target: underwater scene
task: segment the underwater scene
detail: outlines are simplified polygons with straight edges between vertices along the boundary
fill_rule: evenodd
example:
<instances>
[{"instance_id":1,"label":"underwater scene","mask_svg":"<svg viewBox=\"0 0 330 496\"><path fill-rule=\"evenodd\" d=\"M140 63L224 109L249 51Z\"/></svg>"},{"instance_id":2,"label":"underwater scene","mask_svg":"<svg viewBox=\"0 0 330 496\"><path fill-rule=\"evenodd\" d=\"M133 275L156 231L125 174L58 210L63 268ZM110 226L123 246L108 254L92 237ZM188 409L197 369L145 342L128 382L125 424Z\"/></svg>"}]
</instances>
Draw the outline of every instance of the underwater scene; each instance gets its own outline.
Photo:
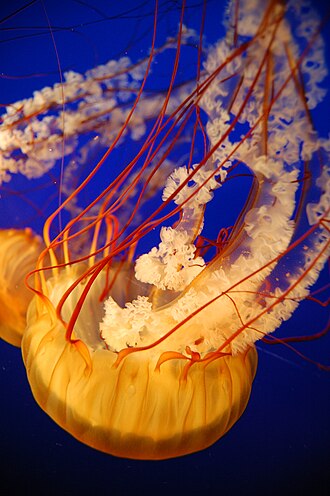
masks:
<instances>
[{"instance_id":1,"label":"underwater scene","mask_svg":"<svg viewBox=\"0 0 330 496\"><path fill-rule=\"evenodd\" d=\"M329 458L330 364L329 308L330 200L330 10L326 1L288 0L94 0L13 0L0 6L0 347L2 483L6 494L38 495L141 494L277 495L281 494L328 495L330 490Z\"/></svg>"}]
</instances>

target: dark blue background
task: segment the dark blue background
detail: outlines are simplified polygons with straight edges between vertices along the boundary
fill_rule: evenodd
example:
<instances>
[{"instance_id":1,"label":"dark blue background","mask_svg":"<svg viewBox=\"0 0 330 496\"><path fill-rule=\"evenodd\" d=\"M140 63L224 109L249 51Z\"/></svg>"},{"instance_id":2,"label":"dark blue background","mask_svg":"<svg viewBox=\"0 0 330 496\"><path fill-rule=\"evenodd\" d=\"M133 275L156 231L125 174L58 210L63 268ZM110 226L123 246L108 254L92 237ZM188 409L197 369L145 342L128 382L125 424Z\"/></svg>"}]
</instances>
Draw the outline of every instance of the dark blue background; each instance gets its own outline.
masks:
<instances>
[{"instance_id":1,"label":"dark blue background","mask_svg":"<svg viewBox=\"0 0 330 496\"><path fill-rule=\"evenodd\" d=\"M60 494L64 495L107 494L203 494L239 495L258 494L329 494L329 449L330 377L283 347L259 346L259 365L249 404L242 418L223 439L207 450L182 458L159 462L146 462L118 459L95 451L78 442L60 428L36 405L29 388L19 350L0 342L1 418L0 422L1 476L0 483L9 483L7 494L15 494L24 482L24 488L17 494ZM0 99L3 104L31 95L33 90L58 81L58 66L45 12L52 26L61 68L82 71L127 52L133 60L146 55L150 45L153 2L100 0L88 3L71 0L47 0L43 3L37 2L13 17L6 16L27 4L16 0L1 6L0 43ZM279 330L279 335L295 335L320 330L325 325L328 311L310 302L304 302L290 321ZM0 227L11 225L14 217L16 226L23 224L25 212L21 210L21 197L12 197L8 186L2 193ZM215 0L209 3L205 32L207 41L214 42L222 33L221 20L225 2ZM159 34L160 40L167 34L174 34L178 21L178 9L174 1L161 1ZM303 353L323 363L329 363L329 337L314 343L306 343L297 347ZM188 26L198 27L200 9L197 1L188 3ZM330 98L314 115L319 127L325 130ZM40 226L46 210L40 215L30 211L32 225ZM328 61L330 40L328 24L325 28ZM186 77L191 65L188 59L180 77ZM325 2L316 2L322 14L326 14ZM18 181L9 185L13 188L27 188ZM328 275L324 270L320 284L328 283ZM46 201L41 191L39 198L41 206ZM161 88L162 80L160 71L159 82Z\"/></svg>"}]
</instances>

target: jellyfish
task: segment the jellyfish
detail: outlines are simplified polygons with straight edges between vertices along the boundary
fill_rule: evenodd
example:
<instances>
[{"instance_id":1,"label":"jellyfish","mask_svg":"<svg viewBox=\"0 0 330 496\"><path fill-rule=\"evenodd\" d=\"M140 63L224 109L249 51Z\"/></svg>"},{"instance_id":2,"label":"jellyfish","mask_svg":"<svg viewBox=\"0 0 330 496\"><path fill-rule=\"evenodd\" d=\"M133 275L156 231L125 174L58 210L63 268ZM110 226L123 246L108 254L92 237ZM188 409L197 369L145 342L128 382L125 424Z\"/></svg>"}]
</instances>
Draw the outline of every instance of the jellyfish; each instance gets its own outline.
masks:
<instances>
[{"instance_id":1,"label":"jellyfish","mask_svg":"<svg viewBox=\"0 0 330 496\"><path fill-rule=\"evenodd\" d=\"M20 346L22 336L26 323L26 312L33 295L24 284L24 275L30 272L34 268L41 250L42 244L41 238L33 234L32 230L27 228L23 230L8 229L0 231L1 275L0 320L0 336L14 346Z\"/></svg>"},{"instance_id":2,"label":"jellyfish","mask_svg":"<svg viewBox=\"0 0 330 496\"><path fill-rule=\"evenodd\" d=\"M69 156L67 163L62 162L60 200L43 225L43 244L39 244L34 268L27 266L22 272L31 296L24 307L26 326L22 332L22 354L32 392L41 408L74 437L93 448L121 457L140 459L166 459L203 450L222 437L241 416L247 404L257 366L256 342L275 339L271 333L290 317L311 290L329 256L329 140L317 134L312 113L325 97L323 47L318 17L305 3L243 0L231 2L224 15L225 37L205 48L203 20L207 14L207 4L201 7L201 27L197 33L185 25L186 6L182 3L178 33L158 48L155 42L159 3L155 1L154 26L149 57L140 61L121 60L91 69L85 76L70 72L62 83L9 107L3 119L8 144L3 161L3 181L10 181L11 173L29 174L32 179L48 173L57 161ZM165 90L155 96L149 86L154 61L165 52L174 48L173 63ZM194 80L176 84L183 46L192 40L196 47L197 69ZM223 226L220 220L226 209L225 189L234 183L239 206L231 225ZM107 149L93 166L83 167L99 146ZM135 156L121 163L120 147L133 147ZM18 236L15 243L17 267L21 264ZM92 139L81 144L81 135L92 133ZM216 226L207 224L211 210ZM7 335L13 335L10 326L5 323Z\"/></svg>"}]
</instances>

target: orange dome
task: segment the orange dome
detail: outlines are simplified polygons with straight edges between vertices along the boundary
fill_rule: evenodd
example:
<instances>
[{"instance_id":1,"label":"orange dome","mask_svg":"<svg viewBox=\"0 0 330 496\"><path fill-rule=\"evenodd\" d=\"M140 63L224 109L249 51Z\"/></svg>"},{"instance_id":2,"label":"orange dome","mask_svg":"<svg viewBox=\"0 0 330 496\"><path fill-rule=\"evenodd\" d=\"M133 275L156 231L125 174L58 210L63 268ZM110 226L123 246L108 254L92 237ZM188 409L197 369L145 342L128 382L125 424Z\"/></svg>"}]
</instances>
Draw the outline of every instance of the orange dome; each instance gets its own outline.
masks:
<instances>
[{"instance_id":1,"label":"orange dome","mask_svg":"<svg viewBox=\"0 0 330 496\"><path fill-rule=\"evenodd\" d=\"M32 298L33 293L27 289L24 283L25 277L34 267L41 250L42 244L41 238L33 234L31 229L18 230L10 229L5 230L0 230L0 337L6 341L16 346L20 346L22 335L26 326L26 314L27 308Z\"/></svg>"},{"instance_id":2,"label":"orange dome","mask_svg":"<svg viewBox=\"0 0 330 496\"><path fill-rule=\"evenodd\" d=\"M121 457L141 459L163 459L182 455L206 448L226 433L242 414L248 401L257 363L257 354L254 347L248 348L244 353L193 363L187 372L187 360L173 359L158 365L157 348L130 354L118 361L118 354L100 347L101 340L97 331L97 319L100 305L96 291L91 291L75 328L75 339L72 343L66 339L64 326L53 317L48 308L35 300L28 311L28 327L22 342L22 349L28 377L34 397L41 407L62 427L79 440L102 451ZM114 289L115 294L120 289L121 281ZM53 295L58 290L54 282ZM88 312L93 308L93 316ZM76 302L70 301L68 307Z\"/></svg>"}]
</instances>

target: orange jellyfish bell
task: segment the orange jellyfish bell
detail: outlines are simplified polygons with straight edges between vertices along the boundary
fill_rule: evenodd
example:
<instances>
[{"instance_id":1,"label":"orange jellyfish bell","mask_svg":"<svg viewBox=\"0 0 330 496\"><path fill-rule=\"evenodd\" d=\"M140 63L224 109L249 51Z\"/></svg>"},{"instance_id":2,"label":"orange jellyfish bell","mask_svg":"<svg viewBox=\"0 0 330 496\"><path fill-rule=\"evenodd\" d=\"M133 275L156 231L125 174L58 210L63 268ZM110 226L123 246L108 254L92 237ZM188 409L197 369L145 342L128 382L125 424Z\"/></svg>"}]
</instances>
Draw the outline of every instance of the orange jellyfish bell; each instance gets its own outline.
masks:
<instances>
[{"instance_id":1,"label":"orange jellyfish bell","mask_svg":"<svg viewBox=\"0 0 330 496\"><path fill-rule=\"evenodd\" d=\"M116 73L134 90L129 107L118 101L112 115L121 125L119 132L96 120L108 110L107 92L116 77L103 65L82 76L72 73L64 82L67 113L57 120L52 88L46 89L51 95L52 126L48 128L49 119L34 121L42 97L37 94L28 102L29 116L24 120L43 125L43 135L38 147L46 149L49 139L63 155L70 153L70 138L61 149L61 124L72 139L93 123L107 151L91 171L84 170L78 183L68 189L71 162L63 172L64 199L44 225L45 248L27 279L35 294L27 312L27 325L21 345L28 378L35 400L58 424L87 445L117 456L141 459L164 459L198 451L214 443L238 420L248 401L257 364L255 342L278 328L308 295L329 255L329 141L316 135L310 110L322 101L321 77L314 77L310 67L324 67L318 21L306 7L295 7L288 17L283 1L244 0L231 3L224 20L228 35L204 53L202 30L197 38L197 81L175 86L182 46L191 33L184 25L185 5L183 1L178 37L165 42L176 48L167 90L156 98L146 90L153 61L161 51L156 48L154 31L149 58L129 68L126 60ZM225 188L243 177L250 181L248 191L232 225L222 226L219 218L228 205L221 199ZM141 139L145 139L129 163L108 162L118 148ZM299 41L305 43L303 51L295 40L290 22L300 22ZM213 237L208 236L209 212L215 206ZM188 148L188 154L176 155L183 142ZM64 224L63 220L68 212L74 216ZM153 24L157 27L157 1ZM98 180L103 171L101 191ZM115 101L116 88L110 88ZM122 94L123 81L117 89ZM60 219L58 230L54 221Z\"/></svg>"},{"instance_id":2,"label":"orange jellyfish bell","mask_svg":"<svg viewBox=\"0 0 330 496\"><path fill-rule=\"evenodd\" d=\"M163 459L198 451L211 445L228 430L243 412L248 401L257 363L257 356L254 346L234 357L229 354L218 360L213 356L200 362L192 355L188 358L178 353L165 363L159 364L161 353L156 347L130 354L118 360L118 354L102 346L103 342L97 331L97 318L102 312L99 300L100 288L94 287L89 293L75 327L75 338L71 341L67 339L63 325L47 311L47 307L35 302L29 309L28 322L29 328L23 344L23 355L34 396L41 407L61 426L81 441L93 447L116 456L139 459ZM48 291L51 299L74 279L63 276L60 284L50 282ZM120 297L121 287L127 284L125 273L121 273L111 291L114 299ZM78 295L73 292L66 303L72 309L77 303ZM196 363L187 370L187 366L192 365L189 359L195 359Z\"/></svg>"},{"instance_id":3,"label":"orange jellyfish bell","mask_svg":"<svg viewBox=\"0 0 330 496\"><path fill-rule=\"evenodd\" d=\"M11 229L0 230L0 337L3 339L16 346L20 346L22 337L26 324L26 312L33 295L26 287L24 283L25 276L34 268L42 247L42 241L40 237L33 234L30 229L19 230Z\"/></svg>"}]
</instances>

